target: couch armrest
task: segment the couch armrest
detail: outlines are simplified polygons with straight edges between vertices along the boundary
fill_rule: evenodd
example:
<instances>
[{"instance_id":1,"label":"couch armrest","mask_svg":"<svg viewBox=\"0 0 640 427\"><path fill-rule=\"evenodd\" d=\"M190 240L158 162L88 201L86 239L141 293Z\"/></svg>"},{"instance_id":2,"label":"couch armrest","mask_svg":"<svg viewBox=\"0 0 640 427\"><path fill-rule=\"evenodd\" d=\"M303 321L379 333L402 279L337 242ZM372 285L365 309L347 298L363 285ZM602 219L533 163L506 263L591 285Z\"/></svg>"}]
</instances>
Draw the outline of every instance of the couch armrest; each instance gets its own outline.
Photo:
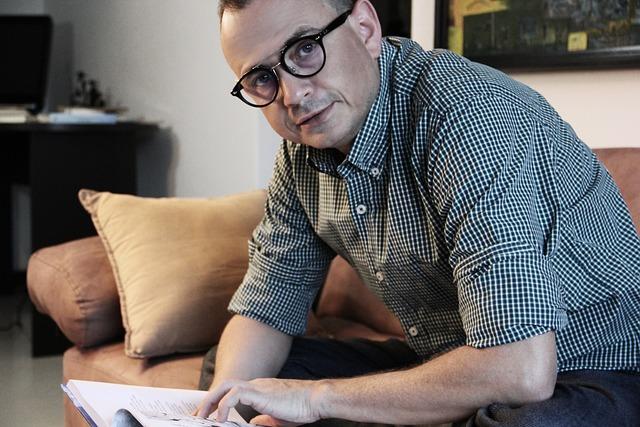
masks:
<instances>
[{"instance_id":1,"label":"couch armrest","mask_svg":"<svg viewBox=\"0 0 640 427\"><path fill-rule=\"evenodd\" d=\"M100 239L96 236L41 249L33 254L30 258L27 270L27 286L30 298L39 311L52 317L66 337L79 347L87 347L122 338L124 334L116 285L110 264Z\"/></svg>"},{"instance_id":2,"label":"couch armrest","mask_svg":"<svg viewBox=\"0 0 640 427\"><path fill-rule=\"evenodd\" d=\"M601 162L603 163L610 173L618 187L628 207L636 227L637 232L640 233L640 169L637 167L640 162L640 148L634 147L627 147L625 148L609 148L595 149L594 151Z\"/></svg>"}]
</instances>

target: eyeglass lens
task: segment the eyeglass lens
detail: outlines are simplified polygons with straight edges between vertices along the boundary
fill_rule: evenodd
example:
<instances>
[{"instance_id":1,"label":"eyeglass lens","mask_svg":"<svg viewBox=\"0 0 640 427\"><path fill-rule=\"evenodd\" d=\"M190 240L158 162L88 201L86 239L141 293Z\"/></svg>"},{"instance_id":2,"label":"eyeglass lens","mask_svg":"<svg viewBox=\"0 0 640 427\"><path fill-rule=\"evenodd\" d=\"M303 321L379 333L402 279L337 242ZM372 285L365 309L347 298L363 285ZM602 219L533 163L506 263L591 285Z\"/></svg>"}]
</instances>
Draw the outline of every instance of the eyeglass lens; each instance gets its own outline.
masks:
<instances>
[{"instance_id":1,"label":"eyeglass lens","mask_svg":"<svg viewBox=\"0 0 640 427\"><path fill-rule=\"evenodd\" d=\"M277 92L279 83L274 71L266 68L258 68L246 74L240 82L242 89L241 96L248 101L257 106L265 105L271 102Z\"/></svg>"},{"instance_id":2,"label":"eyeglass lens","mask_svg":"<svg viewBox=\"0 0 640 427\"><path fill-rule=\"evenodd\" d=\"M318 41L311 39L302 39L290 46L284 53L284 62L290 73L297 76L310 76L318 72L323 66L325 57L323 48Z\"/></svg>"},{"instance_id":3,"label":"eyeglass lens","mask_svg":"<svg viewBox=\"0 0 640 427\"><path fill-rule=\"evenodd\" d=\"M310 39L302 39L287 47L283 54L283 65L290 74L300 77L304 77L311 76L320 71L324 64L325 58L323 47L317 40ZM273 69L260 67L248 73L241 79L240 83L242 87L243 96L249 96L248 101L257 106L266 105L273 101L277 94L279 82Z\"/></svg>"}]
</instances>

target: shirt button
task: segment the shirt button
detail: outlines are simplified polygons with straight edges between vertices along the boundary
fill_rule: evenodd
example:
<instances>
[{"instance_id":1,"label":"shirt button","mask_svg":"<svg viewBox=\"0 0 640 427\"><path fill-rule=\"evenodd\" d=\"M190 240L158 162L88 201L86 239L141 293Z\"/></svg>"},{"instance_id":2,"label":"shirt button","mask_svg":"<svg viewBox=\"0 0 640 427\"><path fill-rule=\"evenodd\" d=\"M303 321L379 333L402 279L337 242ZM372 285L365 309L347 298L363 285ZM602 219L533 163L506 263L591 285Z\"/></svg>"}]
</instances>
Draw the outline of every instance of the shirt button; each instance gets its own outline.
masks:
<instances>
[{"instance_id":1,"label":"shirt button","mask_svg":"<svg viewBox=\"0 0 640 427\"><path fill-rule=\"evenodd\" d=\"M367 212L367 208L365 205L361 204L356 207L356 212L360 215L362 215L366 213Z\"/></svg>"},{"instance_id":2,"label":"shirt button","mask_svg":"<svg viewBox=\"0 0 640 427\"><path fill-rule=\"evenodd\" d=\"M376 177L380 175L380 171L379 168L375 167L370 170L372 171L370 171L373 176Z\"/></svg>"},{"instance_id":3,"label":"shirt button","mask_svg":"<svg viewBox=\"0 0 640 427\"><path fill-rule=\"evenodd\" d=\"M414 337L418 335L418 331L417 327L413 326L409 328L408 331L411 336Z\"/></svg>"},{"instance_id":4,"label":"shirt button","mask_svg":"<svg viewBox=\"0 0 640 427\"><path fill-rule=\"evenodd\" d=\"M378 281L382 282L384 279L384 273L380 271L379 271L375 273L375 275Z\"/></svg>"}]
</instances>

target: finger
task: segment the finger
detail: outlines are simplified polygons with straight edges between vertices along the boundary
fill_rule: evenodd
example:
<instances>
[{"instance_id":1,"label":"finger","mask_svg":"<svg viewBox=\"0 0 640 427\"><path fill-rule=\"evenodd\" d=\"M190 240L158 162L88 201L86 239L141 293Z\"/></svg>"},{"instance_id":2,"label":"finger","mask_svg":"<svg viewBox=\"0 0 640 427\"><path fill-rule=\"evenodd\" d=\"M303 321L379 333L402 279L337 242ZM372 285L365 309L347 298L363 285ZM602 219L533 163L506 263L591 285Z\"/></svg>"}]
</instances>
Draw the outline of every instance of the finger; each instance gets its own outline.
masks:
<instances>
[{"instance_id":1,"label":"finger","mask_svg":"<svg viewBox=\"0 0 640 427\"><path fill-rule=\"evenodd\" d=\"M250 420L250 424L253 424L261 426L271 427L275 427L279 426L276 419L268 415L258 415Z\"/></svg>"},{"instance_id":2,"label":"finger","mask_svg":"<svg viewBox=\"0 0 640 427\"><path fill-rule=\"evenodd\" d=\"M197 406L195 410L191 412L191 415L194 416L200 416L197 414L199 414L201 410L205 410L206 408L205 402L206 396L205 397L201 403Z\"/></svg>"},{"instance_id":3,"label":"finger","mask_svg":"<svg viewBox=\"0 0 640 427\"><path fill-rule=\"evenodd\" d=\"M269 415L259 415L251 419L250 423L261 426L272 427L293 427L301 424L293 423L276 418Z\"/></svg>"},{"instance_id":4,"label":"finger","mask_svg":"<svg viewBox=\"0 0 640 427\"><path fill-rule=\"evenodd\" d=\"M249 420L250 424L269 427L276 427L277 425L273 417L266 415L259 415Z\"/></svg>"},{"instance_id":5,"label":"finger","mask_svg":"<svg viewBox=\"0 0 640 427\"><path fill-rule=\"evenodd\" d=\"M196 416L204 418L207 418L216 408L220 399L238 382L234 381L225 381L218 386L214 389L209 391L197 409Z\"/></svg>"},{"instance_id":6,"label":"finger","mask_svg":"<svg viewBox=\"0 0 640 427\"><path fill-rule=\"evenodd\" d=\"M207 400L202 402L200 406L197 409L194 415L203 418L207 418L215 409L215 405L213 400L209 400L208 396L204 399L208 399Z\"/></svg>"},{"instance_id":7,"label":"finger","mask_svg":"<svg viewBox=\"0 0 640 427\"><path fill-rule=\"evenodd\" d=\"M217 411L218 409L216 420L219 422L226 422L231 408L235 407L239 403L240 395L239 386L234 386L220 399L217 406Z\"/></svg>"}]
</instances>

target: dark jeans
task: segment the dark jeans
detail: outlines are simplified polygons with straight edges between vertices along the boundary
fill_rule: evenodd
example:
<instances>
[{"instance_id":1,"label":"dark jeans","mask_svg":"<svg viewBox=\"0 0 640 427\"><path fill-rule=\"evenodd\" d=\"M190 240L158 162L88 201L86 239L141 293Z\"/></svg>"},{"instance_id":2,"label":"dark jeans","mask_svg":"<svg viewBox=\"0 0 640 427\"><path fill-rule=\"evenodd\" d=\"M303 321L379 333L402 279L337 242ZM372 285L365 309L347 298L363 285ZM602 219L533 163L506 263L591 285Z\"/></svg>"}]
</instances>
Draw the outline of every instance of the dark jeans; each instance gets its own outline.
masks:
<instances>
[{"instance_id":1,"label":"dark jeans","mask_svg":"<svg viewBox=\"0 0 640 427\"><path fill-rule=\"evenodd\" d=\"M515 407L496 403L480 409L468 420L453 425L461 427L557 427L607 427L640 426L640 373L634 372L584 370L559 373L554 395L547 401ZM295 338L290 355L278 377L293 379L316 379L349 377L406 367L420 363L419 358L406 344L397 340L378 342L359 339L347 341L312 338ZM374 426L374 424L357 423L341 420L322 420L312 425L317 426ZM252 415L248 408L237 408L248 420ZM213 365L206 366L206 360L203 369L203 379L208 369L212 373ZM200 383L202 388L207 388L206 379ZM213 360L214 354L210 354L206 359Z\"/></svg>"},{"instance_id":2,"label":"dark jeans","mask_svg":"<svg viewBox=\"0 0 640 427\"><path fill-rule=\"evenodd\" d=\"M455 424L454 427L509 427L513 426L526 427L596 427L636 427L640 426L640 374L636 372L584 370L560 373L559 372L553 397L545 401L516 407L495 403L479 410L475 415L465 422Z\"/></svg>"}]
</instances>

